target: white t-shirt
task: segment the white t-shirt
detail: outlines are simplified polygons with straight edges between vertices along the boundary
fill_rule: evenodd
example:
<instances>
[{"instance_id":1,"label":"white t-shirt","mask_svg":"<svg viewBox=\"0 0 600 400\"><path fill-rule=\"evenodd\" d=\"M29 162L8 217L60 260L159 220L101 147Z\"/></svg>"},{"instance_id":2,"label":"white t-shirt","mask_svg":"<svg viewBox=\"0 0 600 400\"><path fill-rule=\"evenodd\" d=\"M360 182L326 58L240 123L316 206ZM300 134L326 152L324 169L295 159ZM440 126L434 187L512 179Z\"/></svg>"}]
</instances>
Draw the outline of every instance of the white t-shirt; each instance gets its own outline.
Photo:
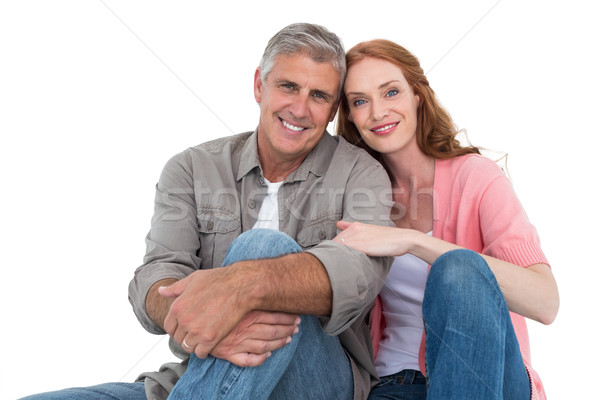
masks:
<instances>
[{"instance_id":1,"label":"white t-shirt","mask_svg":"<svg viewBox=\"0 0 600 400\"><path fill-rule=\"evenodd\" d=\"M278 196L278 191L283 183L283 181L272 183L265 179L268 187L266 195L261 206L257 220L253 228L265 228L279 231Z\"/></svg>"},{"instance_id":2,"label":"white t-shirt","mask_svg":"<svg viewBox=\"0 0 600 400\"><path fill-rule=\"evenodd\" d=\"M383 314L386 324L379 347L375 362L375 367L380 377L394 374L405 369L419 370L418 355L424 327L422 313L422 305L428 272L428 264L412 254L407 254L395 258L383 288L380 293L383 307Z\"/></svg>"}]
</instances>

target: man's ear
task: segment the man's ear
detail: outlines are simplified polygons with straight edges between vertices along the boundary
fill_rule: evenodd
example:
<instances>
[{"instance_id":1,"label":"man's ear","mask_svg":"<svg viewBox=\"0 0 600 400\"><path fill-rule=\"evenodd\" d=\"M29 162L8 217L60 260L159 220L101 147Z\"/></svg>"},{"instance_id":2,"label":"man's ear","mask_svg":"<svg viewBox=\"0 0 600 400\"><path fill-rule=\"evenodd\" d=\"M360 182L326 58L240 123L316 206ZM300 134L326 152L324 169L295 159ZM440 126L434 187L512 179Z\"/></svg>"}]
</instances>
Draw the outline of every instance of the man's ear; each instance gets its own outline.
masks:
<instances>
[{"instance_id":1,"label":"man's ear","mask_svg":"<svg viewBox=\"0 0 600 400\"><path fill-rule=\"evenodd\" d=\"M334 119L339 107L339 99L334 105L332 108L332 110L329 118L329 122L333 122Z\"/></svg>"},{"instance_id":2,"label":"man's ear","mask_svg":"<svg viewBox=\"0 0 600 400\"><path fill-rule=\"evenodd\" d=\"M261 102L262 82L261 76L260 67L258 67L255 72L254 77L254 94L256 102L260 104Z\"/></svg>"}]
</instances>

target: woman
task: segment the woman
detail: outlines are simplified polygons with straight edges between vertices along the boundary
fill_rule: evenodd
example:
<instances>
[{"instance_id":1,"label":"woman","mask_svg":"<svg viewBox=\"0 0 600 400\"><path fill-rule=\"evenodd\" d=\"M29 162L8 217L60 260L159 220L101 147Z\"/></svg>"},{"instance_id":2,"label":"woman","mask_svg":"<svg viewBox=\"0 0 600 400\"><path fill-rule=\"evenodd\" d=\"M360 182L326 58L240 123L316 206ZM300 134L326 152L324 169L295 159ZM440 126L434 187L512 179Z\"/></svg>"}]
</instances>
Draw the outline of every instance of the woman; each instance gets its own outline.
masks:
<instances>
[{"instance_id":1,"label":"woman","mask_svg":"<svg viewBox=\"0 0 600 400\"><path fill-rule=\"evenodd\" d=\"M381 379L368 398L423 399L511 399L546 398L540 379L531 366L525 317L548 325L555 319L559 302L556 284L534 228L527 218L508 180L494 162L481 156L476 147L462 147L456 137L457 132L449 115L439 104L416 57L397 44L383 39L358 44L347 53L347 75L337 123L337 133L352 143L364 148L385 165L392 182L394 207L392 215L396 228L383 227L339 221L341 232L334 240L374 256L396 256L385 286L371 314L371 326L376 370Z\"/></svg>"}]
</instances>

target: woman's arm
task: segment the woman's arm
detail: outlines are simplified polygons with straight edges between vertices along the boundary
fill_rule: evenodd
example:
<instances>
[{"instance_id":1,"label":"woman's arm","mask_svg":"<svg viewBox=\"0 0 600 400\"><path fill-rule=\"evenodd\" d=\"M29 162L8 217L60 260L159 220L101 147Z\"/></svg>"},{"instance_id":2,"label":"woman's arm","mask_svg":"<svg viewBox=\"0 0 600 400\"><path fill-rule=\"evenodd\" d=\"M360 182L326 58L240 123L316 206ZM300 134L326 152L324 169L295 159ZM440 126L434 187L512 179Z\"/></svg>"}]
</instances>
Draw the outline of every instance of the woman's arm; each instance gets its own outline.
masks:
<instances>
[{"instance_id":1,"label":"woman's arm","mask_svg":"<svg viewBox=\"0 0 600 400\"><path fill-rule=\"evenodd\" d=\"M558 289L550 267L545 264L535 264L525 268L490 256L482 255L487 262L495 276L502 291L510 311L545 324L552 323L558 311L559 301ZM345 245L355 248L371 256L398 256L410 253L431 265L441 254L461 247L412 229L392 228L340 221L337 227L343 231L334 240Z\"/></svg>"}]
</instances>

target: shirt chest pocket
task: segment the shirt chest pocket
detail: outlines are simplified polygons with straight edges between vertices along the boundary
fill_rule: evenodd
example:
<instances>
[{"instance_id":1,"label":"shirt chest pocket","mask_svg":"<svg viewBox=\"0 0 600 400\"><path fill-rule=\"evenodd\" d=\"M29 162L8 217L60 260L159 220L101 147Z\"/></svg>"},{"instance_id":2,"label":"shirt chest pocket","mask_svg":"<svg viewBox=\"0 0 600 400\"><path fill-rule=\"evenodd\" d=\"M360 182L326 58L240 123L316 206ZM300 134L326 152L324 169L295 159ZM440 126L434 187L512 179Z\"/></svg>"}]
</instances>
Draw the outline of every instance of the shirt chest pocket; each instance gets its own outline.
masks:
<instances>
[{"instance_id":1,"label":"shirt chest pocket","mask_svg":"<svg viewBox=\"0 0 600 400\"><path fill-rule=\"evenodd\" d=\"M205 206L198 208L197 216L199 236L201 246L198 254L202 259L202 269L207 269L220 267L225 257L226 252L229 246L240 233L240 221L238 216L224 209L217 206Z\"/></svg>"},{"instance_id":2,"label":"shirt chest pocket","mask_svg":"<svg viewBox=\"0 0 600 400\"><path fill-rule=\"evenodd\" d=\"M310 248L325 240L332 240L337 234L336 222L340 220L342 216L341 212L332 211L321 216L306 220L305 224L300 228L296 237L298 244L304 249Z\"/></svg>"}]
</instances>

